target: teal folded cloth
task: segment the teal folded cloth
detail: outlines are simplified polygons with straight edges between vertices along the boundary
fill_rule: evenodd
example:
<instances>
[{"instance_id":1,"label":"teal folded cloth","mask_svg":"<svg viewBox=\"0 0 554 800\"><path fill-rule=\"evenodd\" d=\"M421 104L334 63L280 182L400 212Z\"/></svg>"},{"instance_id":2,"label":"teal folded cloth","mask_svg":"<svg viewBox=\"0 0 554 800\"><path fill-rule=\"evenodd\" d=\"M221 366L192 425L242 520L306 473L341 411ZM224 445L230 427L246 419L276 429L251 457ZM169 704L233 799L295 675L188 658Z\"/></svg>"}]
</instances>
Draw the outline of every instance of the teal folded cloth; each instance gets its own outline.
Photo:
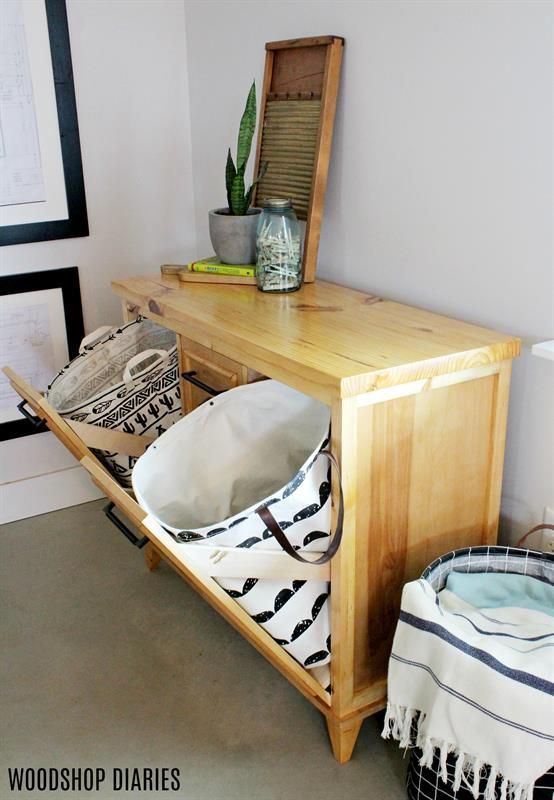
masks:
<instances>
[{"instance_id":1,"label":"teal folded cloth","mask_svg":"<svg viewBox=\"0 0 554 800\"><path fill-rule=\"evenodd\" d=\"M449 590L468 603L478 608L520 607L535 610L554 617L554 586L539 579L527 575L489 572L471 573L464 573L453 571L448 576L445 588Z\"/></svg>"}]
</instances>

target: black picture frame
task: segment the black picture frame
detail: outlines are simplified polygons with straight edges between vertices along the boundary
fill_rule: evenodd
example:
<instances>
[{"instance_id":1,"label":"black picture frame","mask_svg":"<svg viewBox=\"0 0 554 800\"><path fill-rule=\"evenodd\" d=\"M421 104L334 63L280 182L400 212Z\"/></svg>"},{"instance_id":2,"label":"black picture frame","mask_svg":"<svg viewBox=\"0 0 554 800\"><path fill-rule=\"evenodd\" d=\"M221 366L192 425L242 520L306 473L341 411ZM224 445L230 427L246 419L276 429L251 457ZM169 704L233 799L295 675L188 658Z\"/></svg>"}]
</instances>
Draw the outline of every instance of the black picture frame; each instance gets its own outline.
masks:
<instances>
[{"instance_id":1,"label":"black picture frame","mask_svg":"<svg viewBox=\"0 0 554 800\"><path fill-rule=\"evenodd\" d=\"M76 105L66 5L65 0L45 0L49 40L54 79L57 111L68 214L68 218L56 220L0 226L0 245L12 245L67 238L89 236L89 231Z\"/></svg>"},{"instance_id":2,"label":"black picture frame","mask_svg":"<svg viewBox=\"0 0 554 800\"><path fill-rule=\"evenodd\" d=\"M84 336L84 327L80 291L78 267L67 267L58 269L4 276L0 277L0 297L15 294L22 294L51 289L61 289L68 351L70 360L79 353L79 346ZM22 418L0 423L0 441L8 440L41 432L28 419Z\"/></svg>"}]
</instances>

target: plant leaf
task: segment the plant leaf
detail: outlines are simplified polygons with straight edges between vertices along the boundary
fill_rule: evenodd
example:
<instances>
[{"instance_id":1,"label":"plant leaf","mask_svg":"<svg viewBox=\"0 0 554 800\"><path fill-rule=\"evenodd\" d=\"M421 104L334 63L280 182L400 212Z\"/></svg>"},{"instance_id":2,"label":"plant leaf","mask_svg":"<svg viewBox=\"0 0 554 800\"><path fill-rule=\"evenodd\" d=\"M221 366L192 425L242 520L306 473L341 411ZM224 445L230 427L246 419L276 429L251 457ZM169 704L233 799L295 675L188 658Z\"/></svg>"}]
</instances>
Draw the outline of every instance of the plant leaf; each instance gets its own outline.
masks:
<instances>
[{"instance_id":1,"label":"plant leaf","mask_svg":"<svg viewBox=\"0 0 554 800\"><path fill-rule=\"evenodd\" d=\"M227 200L230 211L231 209L231 197L233 181L236 175L236 169L232 157L231 152L229 147L227 158L225 177L226 179L226 186Z\"/></svg>"},{"instance_id":2,"label":"plant leaf","mask_svg":"<svg viewBox=\"0 0 554 800\"><path fill-rule=\"evenodd\" d=\"M253 182L248 191L245 198L246 207L247 211L251 204L253 192L255 187L258 182L259 178Z\"/></svg>"},{"instance_id":3,"label":"plant leaf","mask_svg":"<svg viewBox=\"0 0 554 800\"><path fill-rule=\"evenodd\" d=\"M242 175L236 174L233 180L231 192L231 197L230 210L233 215L245 215L247 210L246 204L244 179Z\"/></svg>"},{"instance_id":4,"label":"plant leaf","mask_svg":"<svg viewBox=\"0 0 554 800\"><path fill-rule=\"evenodd\" d=\"M239 130L237 148L237 172L244 172L250 153L252 140L256 124L256 95L255 82L253 82L248 95L244 111L241 120Z\"/></svg>"},{"instance_id":5,"label":"plant leaf","mask_svg":"<svg viewBox=\"0 0 554 800\"><path fill-rule=\"evenodd\" d=\"M256 179L254 183L256 183L262 179L265 175L267 171L269 164L268 160L262 163L260 170Z\"/></svg>"},{"instance_id":6,"label":"plant leaf","mask_svg":"<svg viewBox=\"0 0 554 800\"><path fill-rule=\"evenodd\" d=\"M263 178L267 170L268 166L268 162L263 162L263 163L257 178L253 182L248 191L246 195L246 211L250 206L253 192L254 188L259 181Z\"/></svg>"},{"instance_id":7,"label":"plant leaf","mask_svg":"<svg viewBox=\"0 0 554 800\"><path fill-rule=\"evenodd\" d=\"M249 208L251 203L253 191L256 182L254 182L250 187L246 195L245 200L246 212Z\"/></svg>"}]
</instances>

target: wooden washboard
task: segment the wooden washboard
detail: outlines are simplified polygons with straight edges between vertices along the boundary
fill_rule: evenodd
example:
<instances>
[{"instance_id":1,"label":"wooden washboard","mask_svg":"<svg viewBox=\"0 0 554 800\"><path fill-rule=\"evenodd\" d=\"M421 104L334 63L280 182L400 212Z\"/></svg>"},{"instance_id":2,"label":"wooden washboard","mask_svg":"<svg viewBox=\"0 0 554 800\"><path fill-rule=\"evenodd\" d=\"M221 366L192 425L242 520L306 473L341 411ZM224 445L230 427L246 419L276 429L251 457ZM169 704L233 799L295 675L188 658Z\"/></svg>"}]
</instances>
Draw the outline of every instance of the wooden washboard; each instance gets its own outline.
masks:
<instances>
[{"instance_id":1,"label":"wooden washboard","mask_svg":"<svg viewBox=\"0 0 554 800\"><path fill-rule=\"evenodd\" d=\"M260 119L254 175L259 173L260 165L267 161L267 171L255 188L253 205L262 204L265 197L291 197L297 218L307 221L303 257L304 282L313 282L315 278L321 226L344 40L336 36L323 36L265 43L266 57L260 113Z\"/></svg>"}]
</instances>

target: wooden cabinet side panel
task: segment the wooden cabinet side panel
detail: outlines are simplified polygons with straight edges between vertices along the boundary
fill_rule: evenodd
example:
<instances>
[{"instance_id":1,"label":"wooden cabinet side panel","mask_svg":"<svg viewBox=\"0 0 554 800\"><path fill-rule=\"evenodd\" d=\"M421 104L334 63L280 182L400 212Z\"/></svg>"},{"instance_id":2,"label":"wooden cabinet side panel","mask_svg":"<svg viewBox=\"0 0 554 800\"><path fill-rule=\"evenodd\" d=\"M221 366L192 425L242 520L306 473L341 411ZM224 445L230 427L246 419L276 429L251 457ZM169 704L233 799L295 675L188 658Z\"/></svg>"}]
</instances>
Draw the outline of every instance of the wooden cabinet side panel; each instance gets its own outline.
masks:
<instances>
[{"instance_id":1,"label":"wooden cabinet side panel","mask_svg":"<svg viewBox=\"0 0 554 800\"><path fill-rule=\"evenodd\" d=\"M333 712L336 717L344 717L351 711L354 693L354 622L356 613L355 594L355 585L352 579L357 561L356 508L360 501L357 495L357 416L355 400L350 398L334 404L332 408L331 435L332 450L340 464L344 509L343 532L341 546L331 562L331 678L332 693L331 702ZM338 503L337 482L333 479L333 505L336 513Z\"/></svg>"},{"instance_id":2,"label":"wooden cabinet side panel","mask_svg":"<svg viewBox=\"0 0 554 800\"><path fill-rule=\"evenodd\" d=\"M362 500L357 509L356 543L357 551L355 582L356 625L354 635L354 691L385 677L390 630L394 627L403 583L408 542L409 509L408 502L410 488L415 398L412 396L358 410L358 485L357 496Z\"/></svg>"},{"instance_id":3,"label":"wooden cabinet side panel","mask_svg":"<svg viewBox=\"0 0 554 800\"><path fill-rule=\"evenodd\" d=\"M495 544L497 537L500 508L505 449L510 384L512 363L509 359L501 363L495 386L495 396L493 406L493 418L491 422L491 466L490 470L486 513L482 544Z\"/></svg>"},{"instance_id":4,"label":"wooden cabinet side panel","mask_svg":"<svg viewBox=\"0 0 554 800\"><path fill-rule=\"evenodd\" d=\"M392 639L397 620L403 583L416 578L433 559L450 550L483 542L491 525L489 496L496 493L500 476L494 455L505 432L495 422L498 399L496 375L358 409L358 466L355 592L356 616L354 639L354 692L363 693L385 678Z\"/></svg>"}]
</instances>

